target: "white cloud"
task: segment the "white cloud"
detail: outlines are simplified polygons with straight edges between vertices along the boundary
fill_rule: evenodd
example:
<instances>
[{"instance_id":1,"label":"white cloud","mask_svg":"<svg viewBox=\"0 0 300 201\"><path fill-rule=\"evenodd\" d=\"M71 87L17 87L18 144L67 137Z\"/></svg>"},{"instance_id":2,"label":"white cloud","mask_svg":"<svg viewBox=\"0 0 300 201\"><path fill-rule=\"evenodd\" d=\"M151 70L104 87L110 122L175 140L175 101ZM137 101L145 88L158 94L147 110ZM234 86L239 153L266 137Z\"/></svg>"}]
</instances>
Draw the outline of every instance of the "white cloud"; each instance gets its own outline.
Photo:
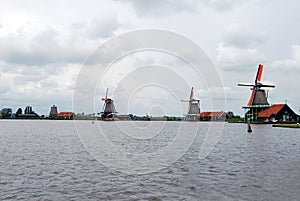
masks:
<instances>
[{"instance_id":1,"label":"white cloud","mask_svg":"<svg viewBox=\"0 0 300 201\"><path fill-rule=\"evenodd\" d=\"M221 43L218 48L217 51L218 54L217 59L217 65L221 68L227 70L232 70L243 71L251 69L258 64L267 61L268 59L267 57L254 48L240 48L232 46L226 46Z\"/></svg>"},{"instance_id":2,"label":"white cloud","mask_svg":"<svg viewBox=\"0 0 300 201\"><path fill-rule=\"evenodd\" d=\"M290 58L285 59L281 60L278 60L274 62L270 62L270 67L271 65L273 69L277 69L281 71L290 71L291 73L291 70L294 71L300 72L300 45L293 45L291 48L291 53Z\"/></svg>"}]
</instances>

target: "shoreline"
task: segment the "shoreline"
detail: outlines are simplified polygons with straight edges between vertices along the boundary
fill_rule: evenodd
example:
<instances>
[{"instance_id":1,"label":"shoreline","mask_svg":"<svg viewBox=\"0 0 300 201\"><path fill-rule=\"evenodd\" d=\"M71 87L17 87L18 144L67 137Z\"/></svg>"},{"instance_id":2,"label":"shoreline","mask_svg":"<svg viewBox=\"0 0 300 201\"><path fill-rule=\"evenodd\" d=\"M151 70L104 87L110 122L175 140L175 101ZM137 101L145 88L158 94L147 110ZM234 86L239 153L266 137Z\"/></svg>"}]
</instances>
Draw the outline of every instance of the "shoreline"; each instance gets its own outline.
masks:
<instances>
[{"instance_id":1,"label":"shoreline","mask_svg":"<svg viewBox=\"0 0 300 201\"><path fill-rule=\"evenodd\" d=\"M276 127L287 128L300 128L300 124L273 124L272 127Z\"/></svg>"}]
</instances>

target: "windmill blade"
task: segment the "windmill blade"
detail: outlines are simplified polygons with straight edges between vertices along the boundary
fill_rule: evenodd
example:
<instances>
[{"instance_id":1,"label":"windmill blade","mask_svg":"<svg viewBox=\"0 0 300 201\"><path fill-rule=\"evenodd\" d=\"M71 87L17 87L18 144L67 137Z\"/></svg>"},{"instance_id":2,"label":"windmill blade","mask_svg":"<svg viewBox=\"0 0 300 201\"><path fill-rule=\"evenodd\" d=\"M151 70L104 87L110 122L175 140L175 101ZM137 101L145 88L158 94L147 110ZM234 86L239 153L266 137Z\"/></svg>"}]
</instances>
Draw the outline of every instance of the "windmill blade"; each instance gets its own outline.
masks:
<instances>
[{"instance_id":1,"label":"windmill blade","mask_svg":"<svg viewBox=\"0 0 300 201\"><path fill-rule=\"evenodd\" d=\"M255 92L253 89L249 100L247 104L247 106L251 106L252 104Z\"/></svg>"},{"instance_id":2,"label":"windmill blade","mask_svg":"<svg viewBox=\"0 0 300 201\"><path fill-rule=\"evenodd\" d=\"M249 86L253 87L255 85L251 83L244 83L240 82L239 81L238 86Z\"/></svg>"},{"instance_id":3,"label":"windmill blade","mask_svg":"<svg viewBox=\"0 0 300 201\"><path fill-rule=\"evenodd\" d=\"M108 93L108 87L106 91L105 99L107 99Z\"/></svg>"},{"instance_id":4,"label":"windmill blade","mask_svg":"<svg viewBox=\"0 0 300 201\"><path fill-rule=\"evenodd\" d=\"M105 101L102 108L102 112L104 112L106 106L106 102Z\"/></svg>"},{"instance_id":5,"label":"windmill blade","mask_svg":"<svg viewBox=\"0 0 300 201\"><path fill-rule=\"evenodd\" d=\"M193 87L192 87L190 95L190 100L194 99L194 91Z\"/></svg>"},{"instance_id":6,"label":"windmill blade","mask_svg":"<svg viewBox=\"0 0 300 201\"><path fill-rule=\"evenodd\" d=\"M257 74L255 79L255 83L262 81L261 80L263 69L263 65L261 64L260 63L258 69Z\"/></svg>"},{"instance_id":7,"label":"windmill blade","mask_svg":"<svg viewBox=\"0 0 300 201\"><path fill-rule=\"evenodd\" d=\"M261 85L259 85L259 87L266 88L275 88L275 85L263 84Z\"/></svg>"},{"instance_id":8,"label":"windmill blade","mask_svg":"<svg viewBox=\"0 0 300 201\"><path fill-rule=\"evenodd\" d=\"M201 100L199 99L191 99L190 102L199 101Z\"/></svg>"}]
</instances>

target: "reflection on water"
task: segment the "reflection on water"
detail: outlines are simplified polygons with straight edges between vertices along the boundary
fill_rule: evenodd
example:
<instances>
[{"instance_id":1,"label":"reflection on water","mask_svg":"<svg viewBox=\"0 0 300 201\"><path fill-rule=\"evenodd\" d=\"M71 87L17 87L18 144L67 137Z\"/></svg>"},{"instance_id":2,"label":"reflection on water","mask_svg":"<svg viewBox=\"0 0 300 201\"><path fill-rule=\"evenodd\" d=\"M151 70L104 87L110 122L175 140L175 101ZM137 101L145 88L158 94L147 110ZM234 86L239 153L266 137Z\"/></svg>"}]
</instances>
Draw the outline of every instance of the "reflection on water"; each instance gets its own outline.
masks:
<instances>
[{"instance_id":1,"label":"reflection on water","mask_svg":"<svg viewBox=\"0 0 300 201\"><path fill-rule=\"evenodd\" d=\"M174 163L159 171L146 174L135 174L131 175L111 170L96 160L85 149L78 136L73 121L0 121L0 152L1 156L0 175L0 200L7 200L23 199L28 200L135 200L297 200L300 196L299 192L300 186L300 129L273 128L269 125L252 125L253 132L248 135L245 124L225 124L221 138L209 156L202 160L198 158L204 135L208 127L208 123L199 123L199 129L193 143L184 155ZM88 121L82 121L80 126L99 126L113 132L109 140L130 151L153 152L158 147L166 146L174 136L173 129L178 129L180 122L163 122L170 131L156 135L146 134L150 138L140 139L131 139L136 136L123 135L136 132L136 128L129 122L121 122L122 130L127 130L122 134L107 122L97 122L93 125ZM198 123L183 122L185 128L191 127ZM142 127L147 128L146 122L137 122ZM153 127L160 125L153 123ZM139 149L132 148L139 145ZM144 146L140 146L141 141ZM186 133L190 132L187 128Z\"/></svg>"}]
</instances>

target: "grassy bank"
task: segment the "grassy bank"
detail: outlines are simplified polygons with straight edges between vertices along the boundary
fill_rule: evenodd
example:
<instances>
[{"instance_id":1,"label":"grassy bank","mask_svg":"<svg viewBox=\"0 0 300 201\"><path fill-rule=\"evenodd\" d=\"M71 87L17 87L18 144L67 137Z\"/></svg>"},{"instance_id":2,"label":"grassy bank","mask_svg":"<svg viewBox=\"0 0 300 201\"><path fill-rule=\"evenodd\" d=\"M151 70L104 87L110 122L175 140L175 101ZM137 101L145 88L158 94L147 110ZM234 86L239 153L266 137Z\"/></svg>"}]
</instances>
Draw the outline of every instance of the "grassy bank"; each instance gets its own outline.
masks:
<instances>
[{"instance_id":1,"label":"grassy bank","mask_svg":"<svg viewBox=\"0 0 300 201\"><path fill-rule=\"evenodd\" d=\"M245 122L244 118L229 118L231 119L226 119L226 122L231 123L245 123Z\"/></svg>"},{"instance_id":2,"label":"grassy bank","mask_svg":"<svg viewBox=\"0 0 300 201\"><path fill-rule=\"evenodd\" d=\"M291 128L300 128L300 124L274 124L271 126L276 127Z\"/></svg>"}]
</instances>

